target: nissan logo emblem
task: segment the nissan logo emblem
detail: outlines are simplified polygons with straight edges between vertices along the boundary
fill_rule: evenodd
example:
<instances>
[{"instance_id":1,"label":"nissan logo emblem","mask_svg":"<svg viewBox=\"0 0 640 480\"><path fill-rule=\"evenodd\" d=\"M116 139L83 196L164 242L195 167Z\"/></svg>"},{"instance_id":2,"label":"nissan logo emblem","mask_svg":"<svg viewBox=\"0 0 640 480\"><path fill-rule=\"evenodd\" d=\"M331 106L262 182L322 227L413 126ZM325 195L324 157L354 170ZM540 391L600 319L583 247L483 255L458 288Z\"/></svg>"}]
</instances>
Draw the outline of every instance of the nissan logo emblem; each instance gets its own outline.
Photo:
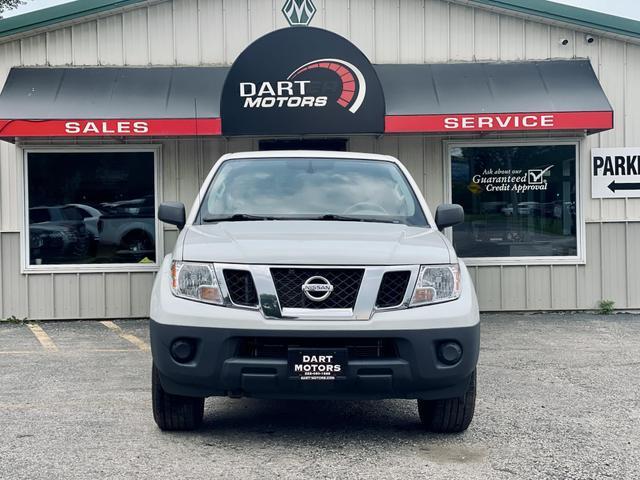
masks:
<instances>
[{"instance_id":1,"label":"nissan logo emblem","mask_svg":"<svg viewBox=\"0 0 640 480\"><path fill-rule=\"evenodd\" d=\"M308 299L315 302L319 302L327 299L331 294L334 288L328 280L321 276L313 276L306 280L302 286L302 291Z\"/></svg>"}]
</instances>

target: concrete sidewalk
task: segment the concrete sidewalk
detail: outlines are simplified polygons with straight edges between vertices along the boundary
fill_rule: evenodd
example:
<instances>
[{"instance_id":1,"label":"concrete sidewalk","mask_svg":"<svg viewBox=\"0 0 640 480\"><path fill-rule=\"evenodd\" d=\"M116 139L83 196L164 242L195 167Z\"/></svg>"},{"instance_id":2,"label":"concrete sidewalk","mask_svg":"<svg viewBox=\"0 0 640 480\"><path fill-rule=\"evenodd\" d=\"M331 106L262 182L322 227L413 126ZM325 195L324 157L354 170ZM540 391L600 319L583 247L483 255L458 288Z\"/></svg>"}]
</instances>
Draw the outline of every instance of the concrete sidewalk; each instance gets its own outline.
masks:
<instances>
[{"instance_id":1,"label":"concrete sidewalk","mask_svg":"<svg viewBox=\"0 0 640 480\"><path fill-rule=\"evenodd\" d=\"M208 399L203 429L192 433L161 433L153 423L150 401L150 359L146 321L86 322L47 322L34 325L0 323L0 479L175 478L418 478L515 479L523 478L640 479L640 317L629 315L483 315L476 416L468 432L458 435L425 434L420 428L415 401L328 402Z\"/></svg>"}]
</instances>

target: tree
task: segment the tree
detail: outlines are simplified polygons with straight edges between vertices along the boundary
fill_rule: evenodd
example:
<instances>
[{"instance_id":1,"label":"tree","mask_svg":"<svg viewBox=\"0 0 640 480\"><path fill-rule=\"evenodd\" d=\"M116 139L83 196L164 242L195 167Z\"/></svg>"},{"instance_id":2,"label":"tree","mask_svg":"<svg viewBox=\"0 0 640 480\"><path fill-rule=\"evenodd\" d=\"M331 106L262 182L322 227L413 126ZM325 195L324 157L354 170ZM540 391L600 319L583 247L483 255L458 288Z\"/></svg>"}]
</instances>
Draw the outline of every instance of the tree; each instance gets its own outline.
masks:
<instances>
[{"instance_id":1,"label":"tree","mask_svg":"<svg viewBox=\"0 0 640 480\"><path fill-rule=\"evenodd\" d=\"M5 11L8 10L14 9L21 5L25 4L24 0L0 0L0 18Z\"/></svg>"}]
</instances>

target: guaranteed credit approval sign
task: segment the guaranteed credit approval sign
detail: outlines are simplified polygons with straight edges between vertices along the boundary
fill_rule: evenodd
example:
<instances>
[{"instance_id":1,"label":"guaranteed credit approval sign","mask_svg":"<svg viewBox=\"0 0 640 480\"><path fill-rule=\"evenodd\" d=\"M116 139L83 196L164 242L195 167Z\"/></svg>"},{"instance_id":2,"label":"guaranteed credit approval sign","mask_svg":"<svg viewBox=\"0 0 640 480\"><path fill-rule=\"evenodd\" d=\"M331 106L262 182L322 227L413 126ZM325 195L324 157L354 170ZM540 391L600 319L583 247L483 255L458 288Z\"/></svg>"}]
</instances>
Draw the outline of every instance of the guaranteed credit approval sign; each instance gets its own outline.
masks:
<instances>
[{"instance_id":1,"label":"guaranteed credit approval sign","mask_svg":"<svg viewBox=\"0 0 640 480\"><path fill-rule=\"evenodd\" d=\"M593 148L591 156L592 190L592 198L640 198L640 147L636 148Z\"/></svg>"}]
</instances>

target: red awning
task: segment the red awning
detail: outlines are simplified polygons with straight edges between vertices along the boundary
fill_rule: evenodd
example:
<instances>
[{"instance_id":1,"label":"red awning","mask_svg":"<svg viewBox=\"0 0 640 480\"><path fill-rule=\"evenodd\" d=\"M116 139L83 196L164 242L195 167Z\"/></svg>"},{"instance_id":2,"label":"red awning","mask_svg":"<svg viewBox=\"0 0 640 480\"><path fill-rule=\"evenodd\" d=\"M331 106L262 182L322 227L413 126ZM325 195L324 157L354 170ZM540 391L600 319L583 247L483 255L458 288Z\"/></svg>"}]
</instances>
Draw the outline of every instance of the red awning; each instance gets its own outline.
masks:
<instances>
[{"instance_id":1,"label":"red awning","mask_svg":"<svg viewBox=\"0 0 640 480\"><path fill-rule=\"evenodd\" d=\"M386 110L384 132L390 134L413 133L441 134L534 131L580 131L591 133L613 128L613 112L588 60L557 60L532 62L444 64L426 65L375 65L384 93ZM9 139L35 137L166 137L223 135L220 114L220 100L228 67L56 68L37 68L13 68L0 95L0 138Z\"/></svg>"}]
</instances>

